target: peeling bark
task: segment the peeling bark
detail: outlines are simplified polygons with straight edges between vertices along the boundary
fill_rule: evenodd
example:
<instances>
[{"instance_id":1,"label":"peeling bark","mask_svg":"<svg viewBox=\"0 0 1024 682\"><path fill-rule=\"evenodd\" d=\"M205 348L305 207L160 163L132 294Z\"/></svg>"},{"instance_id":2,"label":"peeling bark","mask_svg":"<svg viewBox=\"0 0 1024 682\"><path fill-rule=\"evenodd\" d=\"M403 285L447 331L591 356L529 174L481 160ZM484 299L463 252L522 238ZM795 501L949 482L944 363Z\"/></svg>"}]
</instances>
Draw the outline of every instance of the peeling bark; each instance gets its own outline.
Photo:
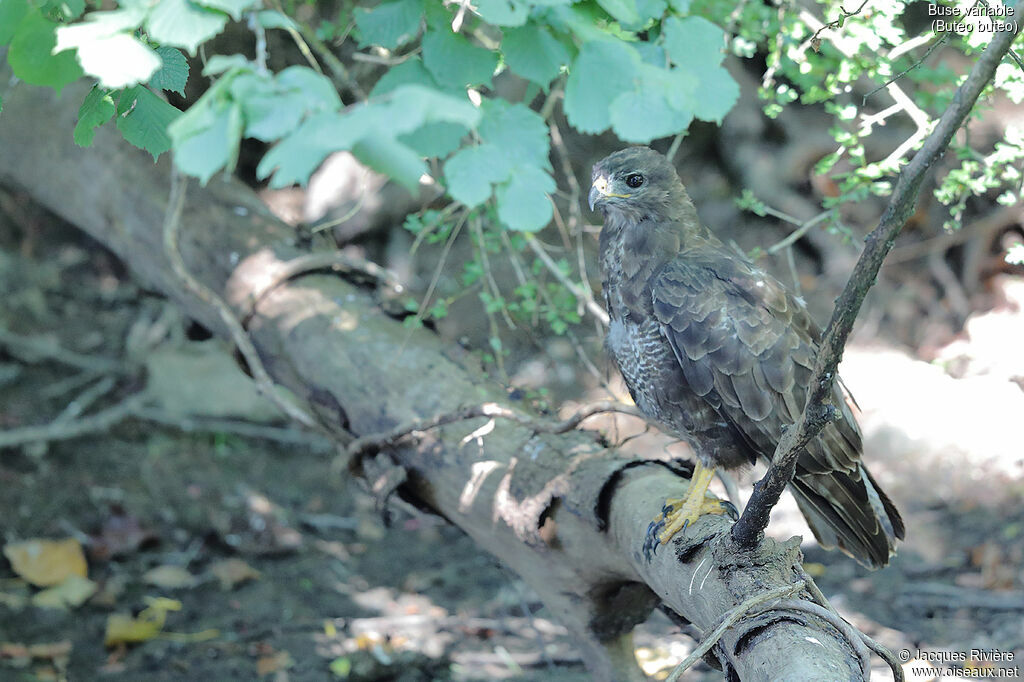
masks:
<instances>
[{"instance_id":1,"label":"peeling bark","mask_svg":"<svg viewBox=\"0 0 1024 682\"><path fill-rule=\"evenodd\" d=\"M538 434L523 425L498 419L488 435L461 442L487 419L476 419L440 427L374 458L376 470L399 467L396 493L456 525L533 587L556 618L573 630L595 681L645 680L633 659L630 632L661 601L707 634L729 610L755 594L799 582L801 556L795 539L779 545L767 539L742 555L728 548L728 522L719 516L702 518L646 562L640 551L647 526L667 496L679 495L686 485L684 474L661 463L630 459L602 446L588 433ZM488 400L514 408L502 387L470 368L459 351L427 330L409 330L378 307L373 292L331 274L312 274L280 285L258 300L247 327L270 376L296 394L324 428L342 442ZM222 336L226 330L213 309L182 286L164 254L161 233L169 187L169 166L122 142L109 127L99 130L92 149L74 147L71 132L86 87L81 83L67 87L58 101L50 91L19 84L6 89L0 125L0 183L17 188L113 250L141 281L167 295L192 317ZM304 253L290 228L274 219L250 190L237 182L215 180L205 188L190 184L180 232L181 254L191 274L243 314L252 297L283 263ZM862 679L868 675L862 647L823 618L805 610L769 606L744 616L712 649L731 679L760 680ZM0 83L11 82L6 64L0 65Z\"/></svg>"}]
</instances>

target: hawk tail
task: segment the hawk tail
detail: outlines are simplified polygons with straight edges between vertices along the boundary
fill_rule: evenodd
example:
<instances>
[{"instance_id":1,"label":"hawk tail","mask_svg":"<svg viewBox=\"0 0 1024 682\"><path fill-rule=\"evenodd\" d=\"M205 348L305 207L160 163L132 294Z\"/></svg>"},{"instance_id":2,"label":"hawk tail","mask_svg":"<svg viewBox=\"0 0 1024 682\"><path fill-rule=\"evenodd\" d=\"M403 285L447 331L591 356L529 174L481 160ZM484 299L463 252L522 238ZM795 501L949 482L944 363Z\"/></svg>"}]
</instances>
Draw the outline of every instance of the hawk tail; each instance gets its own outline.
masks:
<instances>
[{"instance_id":1,"label":"hawk tail","mask_svg":"<svg viewBox=\"0 0 1024 682\"><path fill-rule=\"evenodd\" d=\"M901 516L893 503L864 466L860 465L855 473L836 470L818 474L798 472L793 481L793 490L799 507L819 543L826 548L837 547L866 567L875 568L885 566L894 552L896 539L903 539L905 530Z\"/></svg>"}]
</instances>

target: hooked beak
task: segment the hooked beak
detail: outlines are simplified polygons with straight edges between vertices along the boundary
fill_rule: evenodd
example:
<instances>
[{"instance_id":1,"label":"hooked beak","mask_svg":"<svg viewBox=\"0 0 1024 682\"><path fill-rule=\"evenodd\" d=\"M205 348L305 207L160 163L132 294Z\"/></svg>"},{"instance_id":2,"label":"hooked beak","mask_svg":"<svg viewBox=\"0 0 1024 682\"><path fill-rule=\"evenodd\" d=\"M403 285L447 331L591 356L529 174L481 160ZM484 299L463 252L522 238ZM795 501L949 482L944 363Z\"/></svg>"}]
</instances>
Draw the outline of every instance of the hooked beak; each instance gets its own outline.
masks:
<instances>
[{"instance_id":1,"label":"hooked beak","mask_svg":"<svg viewBox=\"0 0 1024 682\"><path fill-rule=\"evenodd\" d=\"M598 202L609 197L626 198L632 196L628 194L617 194L608 192L608 182L605 176L599 174L594 180L588 196L588 202L591 209L593 211Z\"/></svg>"},{"instance_id":2,"label":"hooked beak","mask_svg":"<svg viewBox=\"0 0 1024 682\"><path fill-rule=\"evenodd\" d=\"M589 192L588 201L591 211L594 211L596 202L603 196L603 192L598 187L596 179ZM602 185L604 185L604 178L598 178L602 181Z\"/></svg>"}]
</instances>

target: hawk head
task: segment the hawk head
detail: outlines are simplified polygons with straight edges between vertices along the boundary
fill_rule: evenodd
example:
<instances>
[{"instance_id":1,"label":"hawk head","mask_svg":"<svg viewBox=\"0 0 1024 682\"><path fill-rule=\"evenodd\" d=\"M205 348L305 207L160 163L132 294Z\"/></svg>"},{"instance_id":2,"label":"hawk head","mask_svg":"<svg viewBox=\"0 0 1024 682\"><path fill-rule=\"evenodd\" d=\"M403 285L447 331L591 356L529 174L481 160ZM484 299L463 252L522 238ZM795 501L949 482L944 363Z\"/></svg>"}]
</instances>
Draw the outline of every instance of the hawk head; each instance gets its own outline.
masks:
<instances>
[{"instance_id":1,"label":"hawk head","mask_svg":"<svg viewBox=\"0 0 1024 682\"><path fill-rule=\"evenodd\" d=\"M624 149L614 153L594 165L592 175L592 184L589 194L589 204L592 210L599 210L607 217L614 216L633 222L648 219L667 220L680 218L687 209L692 212L692 205L674 168L665 156L649 148L637 146Z\"/></svg>"}]
</instances>

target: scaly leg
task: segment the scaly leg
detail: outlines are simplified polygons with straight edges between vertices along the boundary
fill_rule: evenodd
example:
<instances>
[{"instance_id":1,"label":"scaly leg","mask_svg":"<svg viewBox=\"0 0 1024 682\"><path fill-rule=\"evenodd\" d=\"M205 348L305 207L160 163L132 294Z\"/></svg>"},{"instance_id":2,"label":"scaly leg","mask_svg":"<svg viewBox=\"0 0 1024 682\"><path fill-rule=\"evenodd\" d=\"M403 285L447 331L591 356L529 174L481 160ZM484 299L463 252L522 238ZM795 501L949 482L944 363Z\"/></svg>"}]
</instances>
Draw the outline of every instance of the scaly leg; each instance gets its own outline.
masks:
<instances>
[{"instance_id":1,"label":"scaly leg","mask_svg":"<svg viewBox=\"0 0 1024 682\"><path fill-rule=\"evenodd\" d=\"M647 531L643 548L645 557L650 560L659 545L665 544L678 532L684 529L704 514L727 514L734 519L738 518L737 510L732 504L707 493L707 489L714 475L714 468L708 467L698 460L693 472L688 492L684 498L672 498L666 499L661 513L650 524Z\"/></svg>"}]
</instances>

